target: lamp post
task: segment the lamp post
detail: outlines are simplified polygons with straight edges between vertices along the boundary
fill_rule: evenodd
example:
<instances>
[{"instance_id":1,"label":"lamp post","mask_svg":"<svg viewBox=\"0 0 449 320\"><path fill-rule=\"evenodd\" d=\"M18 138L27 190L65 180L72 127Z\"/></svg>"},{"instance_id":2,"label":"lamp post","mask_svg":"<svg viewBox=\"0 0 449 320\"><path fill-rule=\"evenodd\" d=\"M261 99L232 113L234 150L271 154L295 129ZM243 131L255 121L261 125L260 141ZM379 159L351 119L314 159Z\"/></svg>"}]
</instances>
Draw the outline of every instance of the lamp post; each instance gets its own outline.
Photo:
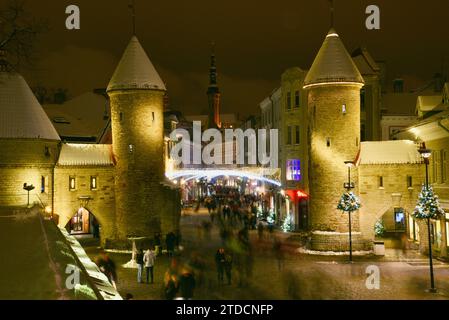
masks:
<instances>
[{"instance_id":1,"label":"lamp post","mask_svg":"<svg viewBox=\"0 0 449 320\"><path fill-rule=\"evenodd\" d=\"M36 188L32 185L27 185L27 183L24 183L23 188L23 189L27 191L27 207L29 207L30 201L30 196L29 198L30 191L34 190Z\"/></svg>"},{"instance_id":2,"label":"lamp post","mask_svg":"<svg viewBox=\"0 0 449 320\"><path fill-rule=\"evenodd\" d=\"M346 161L344 162L348 169L348 182L343 185L346 189L348 193L355 187L354 183L351 182L351 169L354 165L354 161ZM349 223L349 260L350 264L353 260L352 259L352 228L351 215L351 211L348 211Z\"/></svg>"},{"instance_id":3,"label":"lamp post","mask_svg":"<svg viewBox=\"0 0 449 320\"><path fill-rule=\"evenodd\" d=\"M427 220L428 237L429 261L430 275L431 287L428 292L435 293L436 291L434 281L434 276L433 265L432 254L431 231L431 224L430 217L428 217ZM428 167L429 163L429 159L431 155L431 150L424 147L426 146L424 145L418 150L422 157L424 161L426 173L425 185L426 191L429 191Z\"/></svg>"}]
</instances>

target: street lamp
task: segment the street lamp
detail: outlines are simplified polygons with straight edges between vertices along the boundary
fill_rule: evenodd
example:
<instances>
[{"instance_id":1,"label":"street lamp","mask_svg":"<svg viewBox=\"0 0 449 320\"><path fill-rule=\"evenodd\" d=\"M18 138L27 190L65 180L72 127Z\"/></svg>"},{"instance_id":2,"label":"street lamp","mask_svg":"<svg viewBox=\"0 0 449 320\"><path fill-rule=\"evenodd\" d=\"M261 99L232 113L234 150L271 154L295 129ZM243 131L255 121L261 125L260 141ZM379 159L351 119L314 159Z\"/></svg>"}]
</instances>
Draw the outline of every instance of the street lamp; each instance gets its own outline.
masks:
<instances>
[{"instance_id":1,"label":"street lamp","mask_svg":"<svg viewBox=\"0 0 449 320\"><path fill-rule=\"evenodd\" d=\"M348 194L351 190L351 189L355 188L355 184L351 181L351 169L354 165L354 161L346 161L344 162L348 169L348 182L344 184L344 188L347 190ZM352 262L352 230L351 215L351 211L348 211L349 223L349 261Z\"/></svg>"},{"instance_id":2,"label":"street lamp","mask_svg":"<svg viewBox=\"0 0 449 320\"><path fill-rule=\"evenodd\" d=\"M433 268L432 253L431 232L430 219L430 215L427 219L428 235L429 257L430 279L431 283L431 287L428 291L434 293L436 292L434 281L434 273ZM431 155L431 150L424 147L426 146L424 145L418 150L422 157L424 161L426 172L426 176L425 185L426 191L429 191L428 167L429 163L429 159Z\"/></svg>"},{"instance_id":3,"label":"street lamp","mask_svg":"<svg viewBox=\"0 0 449 320\"><path fill-rule=\"evenodd\" d=\"M30 191L34 190L36 188L32 185L27 185L27 183L24 183L23 188L25 190L29 193L28 194L27 207L29 207L30 199L29 195Z\"/></svg>"}]
</instances>

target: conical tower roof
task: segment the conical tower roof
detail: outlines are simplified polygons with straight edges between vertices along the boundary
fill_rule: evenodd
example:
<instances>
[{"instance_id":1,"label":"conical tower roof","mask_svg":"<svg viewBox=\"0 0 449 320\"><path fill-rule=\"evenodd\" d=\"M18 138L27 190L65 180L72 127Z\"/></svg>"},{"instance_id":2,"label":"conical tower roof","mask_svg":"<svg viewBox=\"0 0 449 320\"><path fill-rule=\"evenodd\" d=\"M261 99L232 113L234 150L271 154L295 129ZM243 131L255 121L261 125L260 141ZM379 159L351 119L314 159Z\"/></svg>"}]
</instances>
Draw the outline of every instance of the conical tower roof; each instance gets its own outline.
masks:
<instances>
[{"instance_id":1,"label":"conical tower roof","mask_svg":"<svg viewBox=\"0 0 449 320\"><path fill-rule=\"evenodd\" d=\"M42 139L59 141L60 137L40 104L37 100L27 83L21 75L12 71L8 73L5 68L0 71L0 138L7 138Z\"/></svg>"},{"instance_id":2,"label":"conical tower roof","mask_svg":"<svg viewBox=\"0 0 449 320\"><path fill-rule=\"evenodd\" d=\"M332 84L364 84L363 78L346 49L339 36L332 28L327 35L304 81L304 88L321 85Z\"/></svg>"},{"instance_id":3,"label":"conical tower roof","mask_svg":"<svg viewBox=\"0 0 449 320\"><path fill-rule=\"evenodd\" d=\"M136 36L133 36L120 61L112 77L108 86L107 91L133 89L167 90L163 82L155 68L151 62Z\"/></svg>"}]
</instances>

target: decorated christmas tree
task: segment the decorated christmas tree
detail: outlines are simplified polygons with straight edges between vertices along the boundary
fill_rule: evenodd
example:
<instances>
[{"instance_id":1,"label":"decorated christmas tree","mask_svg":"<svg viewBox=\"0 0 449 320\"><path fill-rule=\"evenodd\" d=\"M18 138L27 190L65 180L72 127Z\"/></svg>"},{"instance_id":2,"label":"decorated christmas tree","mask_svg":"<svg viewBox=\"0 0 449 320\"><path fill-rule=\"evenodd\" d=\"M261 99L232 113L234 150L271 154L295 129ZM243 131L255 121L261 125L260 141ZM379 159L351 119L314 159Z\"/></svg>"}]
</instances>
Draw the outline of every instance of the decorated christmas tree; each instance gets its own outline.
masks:
<instances>
[{"instance_id":1,"label":"decorated christmas tree","mask_svg":"<svg viewBox=\"0 0 449 320\"><path fill-rule=\"evenodd\" d=\"M341 210L345 212L352 212L358 210L361 206L359 198L353 193L351 192L347 192L342 195L338 204L337 209Z\"/></svg>"},{"instance_id":2,"label":"decorated christmas tree","mask_svg":"<svg viewBox=\"0 0 449 320\"><path fill-rule=\"evenodd\" d=\"M375 235L379 237L383 236L386 230L382 219L378 219L375 224L374 229Z\"/></svg>"},{"instance_id":3,"label":"decorated christmas tree","mask_svg":"<svg viewBox=\"0 0 449 320\"><path fill-rule=\"evenodd\" d=\"M275 222L276 216L273 210L271 208L270 210L267 218L267 222L270 224L274 224Z\"/></svg>"},{"instance_id":4,"label":"decorated christmas tree","mask_svg":"<svg viewBox=\"0 0 449 320\"><path fill-rule=\"evenodd\" d=\"M440 217L440 216L444 214L444 210L440 206L438 199L438 196L434 194L432 186L423 186L418 198L418 202L415 208L413 215L416 219L436 219Z\"/></svg>"},{"instance_id":5,"label":"decorated christmas tree","mask_svg":"<svg viewBox=\"0 0 449 320\"><path fill-rule=\"evenodd\" d=\"M294 226L292 218L290 214L288 214L284 221L282 226L282 230L285 232L290 232L294 230Z\"/></svg>"}]
</instances>

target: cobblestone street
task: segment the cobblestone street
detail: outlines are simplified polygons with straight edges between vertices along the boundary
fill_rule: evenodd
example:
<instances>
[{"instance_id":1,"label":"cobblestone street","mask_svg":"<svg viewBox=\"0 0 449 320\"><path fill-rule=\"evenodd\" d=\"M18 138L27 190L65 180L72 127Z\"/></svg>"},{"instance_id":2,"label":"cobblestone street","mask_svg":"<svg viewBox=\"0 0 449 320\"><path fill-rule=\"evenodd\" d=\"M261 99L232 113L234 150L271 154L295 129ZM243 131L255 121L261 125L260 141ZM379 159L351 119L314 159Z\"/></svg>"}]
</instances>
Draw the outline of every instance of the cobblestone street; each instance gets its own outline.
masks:
<instances>
[{"instance_id":1,"label":"cobblestone street","mask_svg":"<svg viewBox=\"0 0 449 320\"><path fill-rule=\"evenodd\" d=\"M198 226L209 217L203 213L182 216L182 250L179 254L181 261L196 253L201 255L207 265L203 280L195 290L195 299L449 299L449 265L435 260L435 276L438 293L434 294L425 292L429 285L428 258L411 251L405 256L396 252L388 252L386 256L381 258L372 256L362 257L355 257L353 264L348 264L345 256L313 256L298 253L294 247L284 244L285 258L279 271L278 261L272 252L271 241L266 234L264 240L259 240L255 231L251 231L250 236L253 248L254 262L252 275L246 286L239 286L239 279L233 269L233 280L231 285L218 285L214 256L221 243L217 227L212 228L210 239L205 239ZM118 266L118 290L124 296L130 292L135 299L163 299L163 276L169 265L169 259L165 254L158 257L155 267L155 284L137 284L137 269L128 269L121 267L132 258L130 254L109 253ZM374 265L380 268L380 289L367 289L366 282L368 276L367 267ZM99 253L97 247L88 247L87 252L93 258ZM286 234L276 233L280 238Z\"/></svg>"}]
</instances>

